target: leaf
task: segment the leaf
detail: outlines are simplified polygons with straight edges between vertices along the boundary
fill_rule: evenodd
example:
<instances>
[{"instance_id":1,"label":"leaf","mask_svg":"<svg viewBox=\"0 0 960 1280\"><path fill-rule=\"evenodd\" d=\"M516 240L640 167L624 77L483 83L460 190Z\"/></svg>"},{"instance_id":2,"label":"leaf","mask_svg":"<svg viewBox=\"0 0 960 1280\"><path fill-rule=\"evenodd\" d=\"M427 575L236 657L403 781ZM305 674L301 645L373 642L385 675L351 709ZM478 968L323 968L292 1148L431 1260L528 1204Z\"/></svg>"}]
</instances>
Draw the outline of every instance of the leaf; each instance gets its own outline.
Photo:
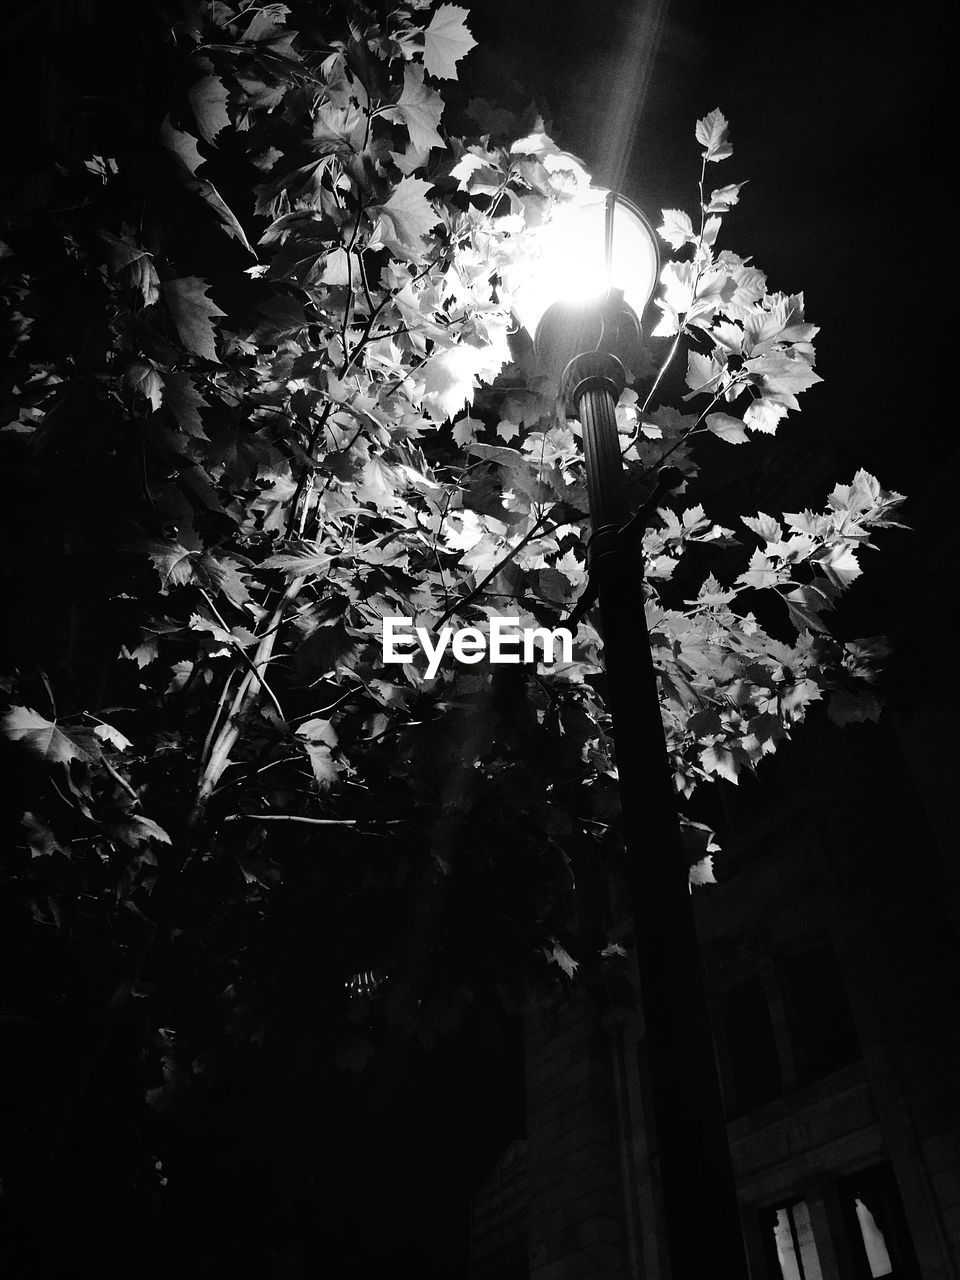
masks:
<instances>
[{"instance_id":1,"label":"leaf","mask_svg":"<svg viewBox=\"0 0 960 1280\"><path fill-rule=\"evenodd\" d=\"M246 427L231 425L219 432L207 452L207 462L210 469L222 467L224 476L234 489L251 476L280 462L283 456L256 432Z\"/></svg>"},{"instance_id":2,"label":"leaf","mask_svg":"<svg viewBox=\"0 0 960 1280\"><path fill-rule=\"evenodd\" d=\"M714 871L712 854L708 854L689 868L689 883L694 886L701 886L707 884L716 884L717 882Z\"/></svg>"},{"instance_id":3,"label":"leaf","mask_svg":"<svg viewBox=\"0 0 960 1280\"><path fill-rule=\"evenodd\" d=\"M332 756L332 748L337 745L337 735L329 721L318 717L306 721L297 731L297 736L304 739L303 745L311 764L316 782L321 792L328 790L336 780L340 771Z\"/></svg>"},{"instance_id":4,"label":"leaf","mask_svg":"<svg viewBox=\"0 0 960 1280\"><path fill-rule=\"evenodd\" d=\"M411 145L417 152L426 152L435 147L446 147L437 129L443 110L443 101L437 92L425 86L423 81L424 75L423 67L417 64L409 64L404 67L404 84L402 93L394 109L382 113L389 119L399 118L407 125ZM421 164L427 159L424 154Z\"/></svg>"},{"instance_id":5,"label":"leaf","mask_svg":"<svg viewBox=\"0 0 960 1280\"><path fill-rule=\"evenodd\" d=\"M827 708L828 717L834 724L841 727L851 724L878 721L882 710L882 703L877 695L868 690L854 692L847 690L837 690L830 693Z\"/></svg>"},{"instance_id":6,"label":"leaf","mask_svg":"<svg viewBox=\"0 0 960 1280\"><path fill-rule=\"evenodd\" d=\"M496 431L498 437L508 443L520 434L520 429L518 424L508 419L502 419L498 424Z\"/></svg>"},{"instance_id":7,"label":"leaf","mask_svg":"<svg viewBox=\"0 0 960 1280\"><path fill-rule=\"evenodd\" d=\"M144 307L149 306L156 302L159 296L159 280L153 264L152 255L139 247L119 238L102 229L99 234L108 246L108 254L111 270L129 287L136 289L140 294Z\"/></svg>"},{"instance_id":8,"label":"leaf","mask_svg":"<svg viewBox=\"0 0 960 1280\"><path fill-rule=\"evenodd\" d=\"M734 445L747 442L749 438L745 430L743 421L725 413L714 413L708 415L705 421L708 429L713 433L726 442Z\"/></svg>"},{"instance_id":9,"label":"leaf","mask_svg":"<svg viewBox=\"0 0 960 1280\"><path fill-rule=\"evenodd\" d=\"M3 732L10 740L19 742L34 755L51 765L67 765L71 760L76 759L89 762L97 758L96 751L87 749L58 727L56 722L48 720L27 706L14 706L4 715L2 723Z\"/></svg>"},{"instance_id":10,"label":"leaf","mask_svg":"<svg viewBox=\"0 0 960 1280\"><path fill-rule=\"evenodd\" d=\"M722 744L707 747L700 754L700 763L707 773L715 773L734 784L738 784L738 774L741 766L736 753Z\"/></svg>"},{"instance_id":11,"label":"leaf","mask_svg":"<svg viewBox=\"0 0 960 1280\"><path fill-rule=\"evenodd\" d=\"M768 395L775 395L779 393L796 393L822 381L820 377L813 369L809 360L798 354L791 355L785 351L762 356L748 361L745 366L752 375L761 374L763 390Z\"/></svg>"},{"instance_id":12,"label":"leaf","mask_svg":"<svg viewBox=\"0 0 960 1280\"><path fill-rule=\"evenodd\" d=\"M187 276L164 281L163 291L178 333L185 347L190 351L210 361L220 363L215 343L216 332L213 321L227 314L207 297L208 284L197 276Z\"/></svg>"},{"instance_id":13,"label":"leaf","mask_svg":"<svg viewBox=\"0 0 960 1280\"><path fill-rule=\"evenodd\" d=\"M122 751L130 748L133 744L116 728L106 723L99 723L93 727L93 732L100 740L108 743L116 749Z\"/></svg>"},{"instance_id":14,"label":"leaf","mask_svg":"<svg viewBox=\"0 0 960 1280\"><path fill-rule=\"evenodd\" d=\"M303 576L326 576L331 563L331 556L323 553L313 544L305 544L286 553L276 553L260 563L260 569L277 569L291 578Z\"/></svg>"},{"instance_id":15,"label":"leaf","mask_svg":"<svg viewBox=\"0 0 960 1280\"><path fill-rule=\"evenodd\" d=\"M168 845L172 844L171 836L153 820L141 814L135 814L129 819L128 835L132 836L135 844L140 845L149 841Z\"/></svg>"},{"instance_id":16,"label":"leaf","mask_svg":"<svg viewBox=\"0 0 960 1280\"><path fill-rule=\"evenodd\" d=\"M467 450L470 454L486 460L495 462L513 471L530 462L518 450L503 446L475 443Z\"/></svg>"},{"instance_id":17,"label":"leaf","mask_svg":"<svg viewBox=\"0 0 960 1280\"><path fill-rule=\"evenodd\" d=\"M161 407L163 396L163 383L157 369L151 362L137 361L129 366L123 375L123 384L126 391L133 397L141 396L148 401L153 412Z\"/></svg>"},{"instance_id":18,"label":"leaf","mask_svg":"<svg viewBox=\"0 0 960 1280\"><path fill-rule=\"evenodd\" d=\"M456 442L461 448L465 448L474 442L478 430L482 430L484 425L482 421L466 415L456 421L453 425L453 435Z\"/></svg>"},{"instance_id":19,"label":"leaf","mask_svg":"<svg viewBox=\"0 0 960 1280\"><path fill-rule=\"evenodd\" d=\"M460 190L469 190L470 179L477 171L485 167L484 160L478 155L467 150L450 171L450 176L456 179Z\"/></svg>"},{"instance_id":20,"label":"leaf","mask_svg":"<svg viewBox=\"0 0 960 1280\"><path fill-rule=\"evenodd\" d=\"M835 586L842 590L851 584L862 572L852 548L848 546L834 546L824 558L820 560L820 564L828 578Z\"/></svg>"},{"instance_id":21,"label":"leaf","mask_svg":"<svg viewBox=\"0 0 960 1280\"><path fill-rule=\"evenodd\" d=\"M758 549L753 552L749 564L749 569L738 576L736 580L737 584L760 589L776 585L782 577L782 572Z\"/></svg>"},{"instance_id":22,"label":"leaf","mask_svg":"<svg viewBox=\"0 0 960 1280\"><path fill-rule=\"evenodd\" d=\"M149 540L136 547L148 555L161 580L162 589L166 590L170 586L182 585L192 580L194 575L193 552L178 543L170 543L157 540Z\"/></svg>"},{"instance_id":23,"label":"leaf","mask_svg":"<svg viewBox=\"0 0 960 1280\"><path fill-rule=\"evenodd\" d=\"M164 400L167 408L172 414L180 430L186 434L201 439L206 439L199 410L208 407L207 402L187 372L166 370L162 373Z\"/></svg>"},{"instance_id":24,"label":"leaf","mask_svg":"<svg viewBox=\"0 0 960 1280\"><path fill-rule=\"evenodd\" d=\"M424 64L428 73L440 79L455 79L457 75L456 63L477 44L464 23L469 11L459 6L444 3L435 11L428 26L424 32Z\"/></svg>"},{"instance_id":25,"label":"leaf","mask_svg":"<svg viewBox=\"0 0 960 1280\"><path fill-rule=\"evenodd\" d=\"M696 123L696 138L704 148L702 155L706 160L717 162L732 155L732 147L727 139L728 123L720 109L715 109Z\"/></svg>"},{"instance_id":26,"label":"leaf","mask_svg":"<svg viewBox=\"0 0 960 1280\"><path fill-rule=\"evenodd\" d=\"M764 397L753 400L745 412L743 421L748 428L772 435L776 430L778 424L787 415L787 408Z\"/></svg>"},{"instance_id":27,"label":"leaf","mask_svg":"<svg viewBox=\"0 0 960 1280\"><path fill-rule=\"evenodd\" d=\"M740 190L744 183L730 184L718 189L714 189L711 193L710 200L705 209L706 213L724 213L738 203Z\"/></svg>"},{"instance_id":28,"label":"leaf","mask_svg":"<svg viewBox=\"0 0 960 1280\"><path fill-rule=\"evenodd\" d=\"M32 858L49 856L58 851L60 847L55 835L42 819L30 811L23 813L21 824L25 831ZM68 857L70 852L64 850Z\"/></svg>"},{"instance_id":29,"label":"leaf","mask_svg":"<svg viewBox=\"0 0 960 1280\"><path fill-rule=\"evenodd\" d=\"M824 592L809 584L800 586L784 594L783 598L788 610L789 616L799 631L808 630L819 633L828 633L828 628L822 620L821 611L833 609L833 603Z\"/></svg>"},{"instance_id":30,"label":"leaf","mask_svg":"<svg viewBox=\"0 0 960 1280\"><path fill-rule=\"evenodd\" d=\"M715 358L692 350L688 355L688 365L686 377L686 384L695 393L716 388L721 371L723 367Z\"/></svg>"},{"instance_id":31,"label":"leaf","mask_svg":"<svg viewBox=\"0 0 960 1280\"><path fill-rule=\"evenodd\" d=\"M197 148L197 139L174 128L167 117L161 125L160 138L162 144L178 161L185 185L201 197L216 214L230 236L237 239L256 260L257 255L250 243L241 224L212 182L196 176L196 171L204 161Z\"/></svg>"},{"instance_id":32,"label":"leaf","mask_svg":"<svg viewBox=\"0 0 960 1280\"><path fill-rule=\"evenodd\" d=\"M759 511L756 517L741 517L741 522L748 528L766 541L775 543L780 541L782 534L782 529L780 523L772 517Z\"/></svg>"},{"instance_id":33,"label":"leaf","mask_svg":"<svg viewBox=\"0 0 960 1280\"><path fill-rule=\"evenodd\" d=\"M544 952L549 963L558 965L568 978L573 978L580 965L555 938L550 950Z\"/></svg>"},{"instance_id":34,"label":"leaf","mask_svg":"<svg viewBox=\"0 0 960 1280\"><path fill-rule=\"evenodd\" d=\"M285 20L290 16L290 9L283 3L268 3L254 11L254 15L249 25L241 37L242 42L250 42L274 39L283 31Z\"/></svg>"},{"instance_id":35,"label":"leaf","mask_svg":"<svg viewBox=\"0 0 960 1280\"><path fill-rule=\"evenodd\" d=\"M338 736L329 719L321 717L313 717L304 722L297 731L297 735L311 742L324 744L334 748L338 743Z\"/></svg>"},{"instance_id":36,"label":"leaf","mask_svg":"<svg viewBox=\"0 0 960 1280\"><path fill-rule=\"evenodd\" d=\"M221 130L231 123L226 107L228 96L227 88L217 76L209 73L193 83L188 90L187 94L200 135L205 141L212 144Z\"/></svg>"},{"instance_id":37,"label":"leaf","mask_svg":"<svg viewBox=\"0 0 960 1280\"><path fill-rule=\"evenodd\" d=\"M473 400L476 370L482 358L482 352L464 342L430 356L423 368L424 387L423 406L434 421L441 422L452 418Z\"/></svg>"},{"instance_id":38,"label":"leaf","mask_svg":"<svg viewBox=\"0 0 960 1280\"><path fill-rule=\"evenodd\" d=\"M672 209L663 209L662 214L662 225L656 229L659 235L676 250L686 243L696 240L690 216L683 211Z\"/></svg>"},{"instance_id":39,"label":"leaf","mask_svg":"<svg viewBox=\"0 0 960 1280\"><path fill-rule=\"evenodd\" d=\"M381 231L383 243L403 257L412 257L418 261L422 260L424 249L424 239L441 219L425 194L431 189L431 184L420 178L404 177L383 205L371 207L371 215L379 214L388 224L385 235Z\"/></svg>"}]
</instances>

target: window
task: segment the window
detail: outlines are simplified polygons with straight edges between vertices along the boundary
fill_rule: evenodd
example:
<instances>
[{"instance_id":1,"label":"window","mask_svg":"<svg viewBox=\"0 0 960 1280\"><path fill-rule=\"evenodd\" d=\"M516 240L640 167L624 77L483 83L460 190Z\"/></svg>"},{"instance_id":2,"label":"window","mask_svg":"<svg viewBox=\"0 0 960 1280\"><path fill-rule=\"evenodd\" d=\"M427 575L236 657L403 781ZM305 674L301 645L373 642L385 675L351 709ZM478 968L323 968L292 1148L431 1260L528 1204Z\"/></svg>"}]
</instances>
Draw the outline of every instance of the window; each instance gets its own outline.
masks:
<instances>
[{"instance_id":1,"label":"window","mask_svg":"<svg viewBox=\"0 0 960 1280\"><path fill-rule=\"evenodd\" d=\"M880 1165L844 1179L838 1185L842 1208L857 1267L857 1280L913 1280L919 1273L905 1216L892 1172L888 1165Z\"/></svg>"},{"instance_id":2,"label":"window","mask_svg":"<svg viewBox=\"0 0 960 1280\"><path fill-rule=\"evenodd\" d=\"M821 1268L808 1207L805 1201L799 1200L768 1211L763 1215L765 1245L769 1260L770 1274L780 1280L823 1280Z\"/></svg>"},{"instance_id":3,"label":"window","mask_svg":"<svg viewBox=\"0 0 960 1280\"><path fill-rule=\"evenodd\" d=\"M798 954L784 957L781 964L788 1019L796 1057L798 1082L802 1084L818 1079L860 1058L861 1050L836 956L830 947L821 947Z\"/></svg>"},{"instance_id":4,"label":"window","mask_svg":"<svg viewBox=\"0 0 960 1280\"><path fill-rule=\"evenodd\" d=\"M869 1271L872 1278L890 1276L893 1270L885 1238L871 1211L860 1198L856 1197L854 1201L854 1207Z\"/></svg>"},{"instance_id":5,"label":"window","mask_svg":"<svg viewBox=\"0 0 960 1280\"><path fill-rule=\"evenodd\" d=\"M728 1115L743 1114L779 1096L782 1090L779 1058L769 1008L761 978L753 977L724 992L720 1000L727 1054L728 1078Z\"/></svg>"}]
</instances>

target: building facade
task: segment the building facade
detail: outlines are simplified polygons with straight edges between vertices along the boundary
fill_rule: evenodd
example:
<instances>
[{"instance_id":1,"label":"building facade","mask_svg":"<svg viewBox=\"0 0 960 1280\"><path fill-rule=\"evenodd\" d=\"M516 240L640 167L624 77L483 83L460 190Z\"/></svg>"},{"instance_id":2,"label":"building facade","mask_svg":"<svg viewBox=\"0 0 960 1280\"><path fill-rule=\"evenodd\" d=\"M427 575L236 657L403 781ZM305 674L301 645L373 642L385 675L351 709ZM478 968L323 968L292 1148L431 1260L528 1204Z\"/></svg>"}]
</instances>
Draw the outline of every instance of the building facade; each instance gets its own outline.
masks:
<instances>
[{"instance_id":1,"label":"building facade","mask_svg":"<svg viewBox=\"0 0 960 1280\"><path fill-rule=\"evenodd\" d=\"M718 884L696 891L695 904L751 1280L956 1280L960 1251L960 1071L956 857L942 850L903 754L924 727L893 716L884 727L858 727L844 735L823 725L781 759L775 775L730 811ZM525 1024L527 1134L510 1147L473 1204L472 1280L668 1280L658 1199L656 1144L646 1086L642 1016L602 1017L582 991L559 1004L529 1010ZM614 902L611 915L629 944L629 915Z\"/></svg>"}]
</instances>

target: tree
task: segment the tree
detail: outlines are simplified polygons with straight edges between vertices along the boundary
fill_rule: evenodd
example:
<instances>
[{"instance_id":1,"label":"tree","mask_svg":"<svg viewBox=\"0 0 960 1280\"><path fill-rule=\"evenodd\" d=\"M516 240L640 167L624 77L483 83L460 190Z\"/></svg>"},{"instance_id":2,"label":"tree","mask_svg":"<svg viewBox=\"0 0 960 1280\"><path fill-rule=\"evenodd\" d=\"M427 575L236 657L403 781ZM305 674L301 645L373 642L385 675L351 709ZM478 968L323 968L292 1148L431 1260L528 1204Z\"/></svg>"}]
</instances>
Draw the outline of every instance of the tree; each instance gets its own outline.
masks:
<instances>
[{"instance_id":1,"label":"tree","mask_svg":"<svg viewBox=\"0 0 960 1280\"><path fill-rule=\"evenodd\" d=\"M541 126L472 102L473 138L444 129L442 91L473 44L461 7L421 0L382 16L360 4L239 6L216 0L156 27L150 85L110 120L96 153L59 174L43 209L11 224L3 257L11 350L4 444L18 466L7 590L17 622L7 657L9 768L18 785L6 877L10 919L33 977L11 993L13 1010L38 1005L66 1066L45 1084L60 1101L40 1122L38 1147L61 1154L109 1111L140 1201L160 1200L193 1101L263 1059L331 1064L349 1077L387 1076L402 1043L429 1045L493 992L516 1006L530 986L583 975L609 991L622 959L582 894L601 853L616 859L616 773L594 628L580 618L573 663L506 666L382 662L383 619L410 616L432 636L449 623L482 630L506 611L526 627L562 625L586 587L585 496L577 423L556 418L556 390L512 321L511 298L550 212L590 181L583 164L560 151ZM859 574L858 553L903 501L862 470L817 512L743 517L749 553L695 501L698 436L740 446L770 434L818 377L802 296L768 292L763 271L718 243L743 183L708 190L708 168L731 155L726 119L716 110L695 126L702 157L698 217L666 209L659 233L677 256L663 269L660 322L619 408L628 485L640 506L666 461L679 469L678 499L635 536L646 565L648 617L678 798L756 767L821 698L839 723L879 713L872 687L882 643L833 639L824 617ZM685 353L688 410L658 401L666 370ZM695 880L710 878L711 831L687 816ZM297 1025L306 989L323 1017ZM123 1082L120 1101L103 1097L102 1077Z\"/></svg>"}]
</instances>

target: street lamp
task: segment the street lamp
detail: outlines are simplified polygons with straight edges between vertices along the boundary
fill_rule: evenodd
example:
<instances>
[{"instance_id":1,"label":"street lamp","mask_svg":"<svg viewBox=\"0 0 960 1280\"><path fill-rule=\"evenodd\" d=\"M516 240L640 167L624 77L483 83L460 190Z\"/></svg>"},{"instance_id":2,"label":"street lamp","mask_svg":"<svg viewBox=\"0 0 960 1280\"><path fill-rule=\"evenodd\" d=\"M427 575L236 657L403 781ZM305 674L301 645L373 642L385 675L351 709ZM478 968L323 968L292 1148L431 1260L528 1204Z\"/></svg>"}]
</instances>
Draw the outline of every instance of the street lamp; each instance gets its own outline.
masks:
<instances>
[{"instance_id":1,"label":"street lamp","mask_svg":"<svg viewBox=\"0 0 960 1280\"><path fill-rule=\"evenodd\" d=\"M619 195L590 187L562 204L540 235L541 253L515 294L514 311L532 334L542 365L557 376L566 410L581 421L592 530L589 547L590 572L600 608L604 664L615 737L629 893L632 905L661 1186L673 1280L745 1280L747 1272L696 933L643 604L643 568L619 535L627 518L615 407L640 348L640 320L656 285L659 261L655 236L641 212Z\"/></svg>"}]
</instances>

